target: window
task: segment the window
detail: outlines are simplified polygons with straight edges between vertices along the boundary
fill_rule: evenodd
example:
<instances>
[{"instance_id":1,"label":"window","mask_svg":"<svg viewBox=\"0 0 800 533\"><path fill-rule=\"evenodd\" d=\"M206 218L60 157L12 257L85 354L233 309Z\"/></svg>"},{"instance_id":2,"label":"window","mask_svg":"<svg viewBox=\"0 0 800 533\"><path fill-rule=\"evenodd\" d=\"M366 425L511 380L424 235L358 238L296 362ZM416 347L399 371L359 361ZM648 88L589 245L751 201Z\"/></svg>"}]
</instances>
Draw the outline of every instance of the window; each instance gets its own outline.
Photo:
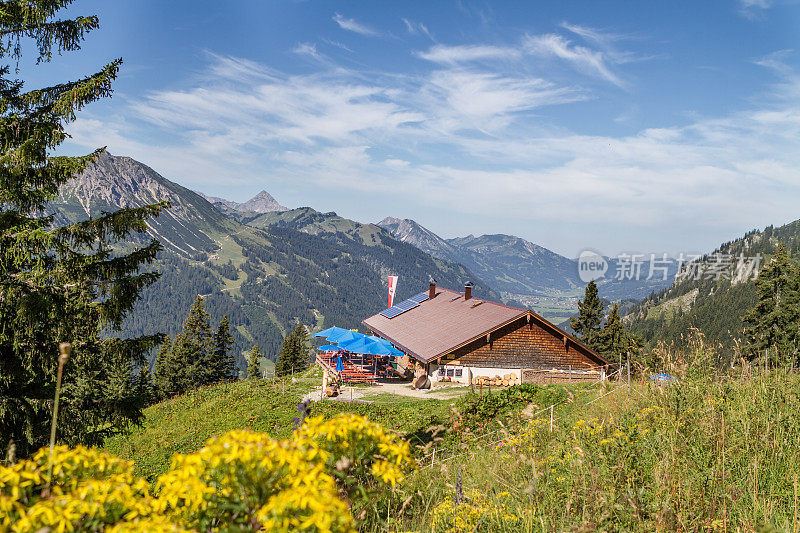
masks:
<instances>
[{"instance_id":1,"label":"window","mask_svg":"<svg viewBox=\"0 0 800 533\"><path fill-rule=\"evenodd\" d=\"M447 369L447 376L449 377L453 377L454 375L454 369Z\"/></svg>"},{"instance_id":2,"label":"window","mask_svg":"<svg viewBox=\"0 0 800 533\"><path fill-rule=\"evenodd\" d=\"M462 377L462 370L461 368L457 368L456 370L455 368L455 377Z\"/></svg>"},{"instance_id":3,"label":"window","mask_svg":"<svg viewBox=\"0 0 800 533\"><path fill-rule=\"evenodd\" d=\"M438 372L438 373L440 376L444 376L446 372L446 371L445 367L439 367Z\"/></svg>"}]
</instances>

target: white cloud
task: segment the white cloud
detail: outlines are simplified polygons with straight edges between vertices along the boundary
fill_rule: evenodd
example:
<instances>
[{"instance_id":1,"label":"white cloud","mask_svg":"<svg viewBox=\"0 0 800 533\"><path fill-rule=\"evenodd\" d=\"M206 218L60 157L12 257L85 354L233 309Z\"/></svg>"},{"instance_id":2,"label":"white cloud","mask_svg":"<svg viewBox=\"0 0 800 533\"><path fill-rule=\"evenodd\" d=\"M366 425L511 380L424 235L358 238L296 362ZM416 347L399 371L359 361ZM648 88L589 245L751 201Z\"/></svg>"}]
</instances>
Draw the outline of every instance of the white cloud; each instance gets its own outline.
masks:
<instances>
[{"instance_id":1,"label":"white cloud","mask_svg":"<svg viewBox=\"0 0 800 533\"><path fill-rule=\"evenodd\" d=\"M312 43L299 43L293 50L293 52L299 55L305 55L310 57L318 61L324 61L324 56L318 52L316 45Z\"/></svg>"},{"instance_id":2,"label":"white cloud","mask_svg":"<svg viewBox=\"0 0 800 533\"><path fill-rule=\"evenodd\" d=\"M430 39L430 40L435 42L435 38L429 30L424 23L412 21L406 18L401 18L402 21L406 27L407 33L414 35L420 34L424 35Z\"/></svg>"},{"instance_id":3,"label":"white cloud","mask_svg":"<svg viewBox=\"0 0 800 533\"><path fill-rule=\"evenodd\" d=\"M524 40L524 47L528 53L545 57L551 56L564 60L573 65L578 70L590 75L598 76L620 87L624 87L624 82L609 68L607 55L598 50L593 50L583 46L575 45L560 35L554 34L527 36Z\"/></svg>"},{"instance_id":4,"label":"white cloud","mask_svg":"<svg viewBox=\"0 0 800 533\"><path fill-rule=\"evenodd\" d=\"M330 45L341 49L351 53L354 51L346 45L338 41L331 40L323 38L324 39L321 40Z\"/></svg>"},{"instance_id":5,"label":"white cloud","mask_svg":"<svg viewBox=\"0 0 800 533\"><path fill-rule=\"evenodd\" d=\"M342 29L360 34L366 36L375 36L379 35L379 32L370 27L356 21L355 19L347 18L338 13L334 13L333 19Z\"/></svg>"},{"instance_id":6,"label":"white cloud","mask_svg":"<svg viewBox=\"0 0 800 533\"><path fill-rule=\"evenodd\" d=\"M436 45L424 52L418 52L417 55L421 58L435 63L452 65L454 64L485 60L515 60L521 58L521 52L517 48L485 45L470 45L456 46Z\"/></svg>"},{"instance_id":7,"label":"white cloud","mask_svg":"<svg viewBox=\"0 0 800 533\"><path fill-rule=\"evenodd\" d=\"M751 8L755 8L766 9L772 6L772 0L739 0L740 6L745 9Z\"/></svg>"}]
</instances>

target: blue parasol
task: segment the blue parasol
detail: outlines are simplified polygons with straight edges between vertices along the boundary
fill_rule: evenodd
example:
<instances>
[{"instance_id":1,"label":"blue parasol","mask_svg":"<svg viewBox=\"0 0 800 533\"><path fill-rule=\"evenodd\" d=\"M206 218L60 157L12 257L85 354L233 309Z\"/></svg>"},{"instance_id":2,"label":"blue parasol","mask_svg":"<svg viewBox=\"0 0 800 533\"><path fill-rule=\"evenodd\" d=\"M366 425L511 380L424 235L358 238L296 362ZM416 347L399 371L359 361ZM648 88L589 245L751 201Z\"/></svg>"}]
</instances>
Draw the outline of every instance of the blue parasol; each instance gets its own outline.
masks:
<instances>
[{"instance_id":1,"label":"blue parasol","mask_svg":"<svg viewBox=\"0 0 800 533\"><path fill-rule=\"evenodd\" d=\"M334 326L313 334L313 337L322 337L328 339L332 336L340 335L346 332L351 331L346 329Z\"/></svg>"},{"instance_id":2,"label":"blue parasol","mask_svg":"<svg viewBox=\"0 0 800 533\"><path fill-rule=\"evenodd\" d=\"M325 352L337 351L342 349L335 345L323 345L319 347L317 347L317 350Z\"/></svg>"}]
</instances>

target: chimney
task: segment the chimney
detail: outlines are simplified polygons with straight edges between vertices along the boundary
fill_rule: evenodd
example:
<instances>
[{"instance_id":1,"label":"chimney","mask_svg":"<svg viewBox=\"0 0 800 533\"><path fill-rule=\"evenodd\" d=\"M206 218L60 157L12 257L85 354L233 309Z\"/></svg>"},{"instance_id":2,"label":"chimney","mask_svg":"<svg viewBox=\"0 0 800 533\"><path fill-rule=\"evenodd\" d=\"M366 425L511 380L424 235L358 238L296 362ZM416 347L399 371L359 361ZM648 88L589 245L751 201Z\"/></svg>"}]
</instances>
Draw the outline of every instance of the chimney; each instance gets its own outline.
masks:
<instances>
[{"instance_id":1,"label":"chimney","mask_svg":"<svg viewBox=\"0 0 800 533\"><path fill-rule=\"evenodd\" d=\"M472 283L468 281L465 285L464 290L464 297L465 301L471 299L472 295Z\"/></svg>"},{"instance_id":2,"label":"chimney","mask_svg":"<svg viewBox=\"0 0 800 533\"><path fill-rule=\"evenodd\" d=\"M435 295L436 287L436 280L431 276L429 276L429 299L433 299Z\"/></svg>"}]
</instances>

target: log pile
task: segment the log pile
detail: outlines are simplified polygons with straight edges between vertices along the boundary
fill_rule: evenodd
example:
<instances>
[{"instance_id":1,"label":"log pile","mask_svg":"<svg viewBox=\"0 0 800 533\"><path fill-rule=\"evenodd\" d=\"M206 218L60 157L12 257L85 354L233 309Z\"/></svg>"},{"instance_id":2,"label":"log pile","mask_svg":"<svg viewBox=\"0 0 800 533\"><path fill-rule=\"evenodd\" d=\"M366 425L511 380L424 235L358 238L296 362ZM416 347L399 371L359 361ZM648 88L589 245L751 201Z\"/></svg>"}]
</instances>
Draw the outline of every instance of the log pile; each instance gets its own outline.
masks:
<instances>
[{"instance_id":1,"label":"log pile","mask_svg":"<svg viewBox=\"0 0 800 533\"><path fill-rule=\"evenodd\" d=\"M473 385L491 386L511 386L520 384L519 376L513 372L502 376L496 374L494 377L482 376L473 377L472 382Z\"/></svg>"}]
</instances>

